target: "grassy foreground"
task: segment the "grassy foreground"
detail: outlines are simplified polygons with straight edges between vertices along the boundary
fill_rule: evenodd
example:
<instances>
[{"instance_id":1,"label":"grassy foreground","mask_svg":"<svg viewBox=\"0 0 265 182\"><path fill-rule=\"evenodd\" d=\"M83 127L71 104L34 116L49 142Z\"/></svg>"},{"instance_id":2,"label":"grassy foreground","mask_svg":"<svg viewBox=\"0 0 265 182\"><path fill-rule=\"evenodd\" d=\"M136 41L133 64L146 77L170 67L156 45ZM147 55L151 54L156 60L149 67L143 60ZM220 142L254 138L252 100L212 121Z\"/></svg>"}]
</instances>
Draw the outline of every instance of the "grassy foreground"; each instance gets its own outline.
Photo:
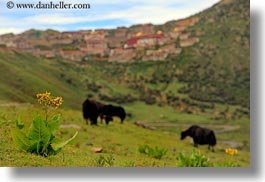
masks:
<instances>
[{"instance_id":1,"label":"grassy foreground","mask_svg":"<svg viewBox=\"0 0 265 182\"><path fill-rule=\"evenodd\" d=\"M44 115L43 110L35 105L25 104L14 104L9 104L1 105L0 110L0 146L0 166L14 166L55 167L179 167L180 163L177 159L180 153L190 155L194 149L191 138L188 138L183 141L180 140L180 130L185 128L190 124L186 122L185 117L192 122L197 120L202 116L196 115L182 115L173 111L169 112L168 108L161 108L160 111L170 113L168 117L178 116L182 116L184 122L163 122L163 116L159 123L152 119L148 122L146 117L160 113L156 112L157 106L147 106L140 103L136 103L138 107L142 107L145 112L142 116L145 123L155 126L156 130L150 130L137 126L132 122L140 120L133 116L127 120L124 124L120 124L119 120L115 118L114 122L110 123L108 126L99 122L98 126L85 125L80 111L63 109L56 110L61 114L61 126L56 135L63 139L69 138L77 131L79 131L77 138L69 145L63 148L61 152L53 156L43 157L21 151L13 144L10 130L15 127L15 119L20 118L25 124L25 129L28 129L32 119L38 115ZM238 166L247 168L250 164L249 139L249 121L244 120L229 122L209 123L205 122L205 126L211 124L211 128L215 128L218 142L214 152L208 151L206 146L199 146L198 150L209 159L214 167ZM160 160L150 156L139 152L139 146L147 145L153 148L157 147L167 151ZM238 154L232 156L225 153L225 148L231 147L237 143ZM101 146L103 150L101 153L96 153L91 150ZM228 126L223 132L222 125ZM55 110L51 110L49 114L54 114ZM129 111L131 106L126 106Z\"/></svg>"}]
</instances>

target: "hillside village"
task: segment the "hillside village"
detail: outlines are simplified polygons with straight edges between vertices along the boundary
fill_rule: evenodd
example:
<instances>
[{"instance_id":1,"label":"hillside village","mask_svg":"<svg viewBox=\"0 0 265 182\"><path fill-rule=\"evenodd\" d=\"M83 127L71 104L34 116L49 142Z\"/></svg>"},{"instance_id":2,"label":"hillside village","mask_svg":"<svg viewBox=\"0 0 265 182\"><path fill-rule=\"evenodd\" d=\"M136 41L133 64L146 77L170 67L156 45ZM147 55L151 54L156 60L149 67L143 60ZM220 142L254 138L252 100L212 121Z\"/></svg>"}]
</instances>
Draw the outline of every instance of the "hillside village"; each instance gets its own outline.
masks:
<instances>
[{"instance_id":1,"label":"hillside village","mask_svg":"<svg viewBox=\"0 0 265 182\"><path fill-rule=\"evenodd\" d=\"M53 30L40 31L36 30L29 30L23 33L17 35L11 34L0 35L0 51L17 52L27 52L37 56L42 56L46 58L50 58L61 57L75 61L88 60L101 60L115 62L131 62L139 60L148 61L163 60L172 54L177 55L181 53L182 48L194 45L195 43L199 42L199 38L197 34L192 34L192 32L186 29L196 24L200 20L199 16L194 16L186 19L175 21L172 29L165 31L159 30L157 25L149 24L135 25L128 28L126 27L119 27L115 29L79 30L81 31L65 32L60 32Z\"/></svg>"}]
</instances>

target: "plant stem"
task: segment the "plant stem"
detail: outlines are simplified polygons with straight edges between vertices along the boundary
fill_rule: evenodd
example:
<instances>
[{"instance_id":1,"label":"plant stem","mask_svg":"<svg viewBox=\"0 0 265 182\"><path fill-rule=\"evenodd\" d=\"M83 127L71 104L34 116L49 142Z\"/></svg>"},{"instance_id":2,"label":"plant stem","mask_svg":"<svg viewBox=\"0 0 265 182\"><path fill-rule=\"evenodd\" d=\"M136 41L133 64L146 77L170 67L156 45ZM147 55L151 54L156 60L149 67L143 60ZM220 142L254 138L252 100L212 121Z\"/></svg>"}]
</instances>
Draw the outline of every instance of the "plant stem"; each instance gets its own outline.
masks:
<instances>
[{"instance_id":1,"label":"plant stem","mask_svg":"<svg viewBox=\"0 0 265 182\"><path fill-rule=\"evenodd\" d=\"M48 118L48 108L46 106L45 111L45 115L46 125L48 121L47 122Z\"/></svg>"}]
</instances>

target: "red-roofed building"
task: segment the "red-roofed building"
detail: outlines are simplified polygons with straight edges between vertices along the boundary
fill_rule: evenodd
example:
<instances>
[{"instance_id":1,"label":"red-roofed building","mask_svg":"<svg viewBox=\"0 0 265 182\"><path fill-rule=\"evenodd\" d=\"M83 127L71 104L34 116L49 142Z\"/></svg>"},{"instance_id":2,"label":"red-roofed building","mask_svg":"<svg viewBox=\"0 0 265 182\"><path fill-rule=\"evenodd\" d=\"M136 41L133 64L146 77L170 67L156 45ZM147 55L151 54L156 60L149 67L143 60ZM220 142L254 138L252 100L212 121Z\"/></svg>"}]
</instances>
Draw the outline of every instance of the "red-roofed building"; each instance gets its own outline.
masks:
<instances>
[{"instance_id":1,"label":"red-roofed building","mask_svg":"<svg viewBox=\"0 0 265 182\"><path fill-rule=\"evenodd\" d=\"M84 56L84 53L82 51L78 50L66 50L58 49L58 54L64 58L72 60L81 61L81 60Z\"/></svg>"},{"instance_id":2,"label":"red-roofed building","mask_svg":"<svg viewBox=\"0 0 265 182\"><path fill-rule=\"evenodd\" d=\"M80 50L84 51L87 54L99 54L103 56L105 54L109 52L109 51L105 37L106 32L105 31L104 29L100 31L98 29L97 32L93 32L89 34L85 35L84 39L85 41L85 43L80 46Z\"/></svg>"},{"instance_id":3,"label":"red-roofed building","mask_svg":"<svg viewBox=\"0 0 265 182\"><path fill-rule=\"evenodd\" d=\"M150 47L158 45L162 45L166 43L167 37L162 33L158 33L160 34L152 34L139 36L133 37L127 40L127 42L124 47L126 48L130 48L135 47L135 48Z\"/></svg>"}]
</instances>

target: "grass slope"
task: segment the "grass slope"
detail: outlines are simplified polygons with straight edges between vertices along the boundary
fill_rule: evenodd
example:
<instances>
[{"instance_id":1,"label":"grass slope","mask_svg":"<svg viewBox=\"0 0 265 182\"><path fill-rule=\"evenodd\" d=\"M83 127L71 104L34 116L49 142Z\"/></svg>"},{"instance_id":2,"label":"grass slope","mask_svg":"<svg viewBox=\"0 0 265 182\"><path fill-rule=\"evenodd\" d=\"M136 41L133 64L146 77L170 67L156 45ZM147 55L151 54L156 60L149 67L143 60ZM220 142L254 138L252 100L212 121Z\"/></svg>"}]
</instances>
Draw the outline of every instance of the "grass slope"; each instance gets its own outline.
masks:
<instances>
[{"instance_id":1,"label":"grass slope","mask_svg":"<svg viewBox=\"0 0 265 182\"><path fill-rule=\"evenodd\" d=\"M249 107L250 74L249 66L250 64L250 1L233 0L226 3L221 2L205 11L198 14L200 16L200 20L194 27L189 27L187 31L200 38L200 42L191 47L185 48L182 53L182 61L184 64L182 68L184 72L183 77L180 79L188 84L187 92L191 98L199 100L210 101L233 104L239 104L247 108ZM205 92L205 96L197 93Z\"/></svg>"},{"instance_id":2,"label":"grass slope","mask_svg":"<svg viewBox=\"0 0 265 182\"><path fill-rule=\"evenodd\" d=\"M176 159L179 153L190 154L194 148L190 139L188 138L183 141L180 140L180 130L187 125L176 126L174 131L168 132L162 132L159 130L148 130L137 126L128 121L121 125L117 119L109 125L101 124L94 126L85 125L80 111L61 109L57 111L51 110L50 115L59 112L62 117L61 124L74 124L81 127L79 129L73 128L60 128L56 135L64 139L71 137L78 129L79 134L73 143L64 148L60 153L54 156L44 157L37 156L33 154L26 153L20 150L12 143L12 139L10 135L10 130L15 127L14 121L18 116L25 124L25 128L28 128L33 118L39 115L43 115L45 112L35 105L25 104L18 104L20 105L5 107L0 107L0 131L1 137L0 142L1 146L0 151L0 160L1 166L33 166L37 167L42 166L49 167L47 166L84 167L174 167L178 167L179 163ZM235 131L217 134L218 144L214 152L209 151L206 146L199 146L199 150L213 162L215 166L221 166L225 164L232 163L238 166L249 166L249 148L244 145L240 146L238 155L232 156L225 154L224 149L230 146L226 143L222 143L221 140L233 140L237 137L238 142L242 142L245 138L248 139L249 125L245 125L245 121L238 121L237 124L241 127ZM138 150L141 145L148 145L154 148L156 146L167 150L167 153L159 160L141 153ZM91 147L103 147L103 153L95 153L91 151ZM103 157L110 160L107 162L101 162Z\"/></svg>"},{"instance_id":3,"label":"grass slope","mask_svg":"<svg viewBox=\"0 0 265 182\"><path fill-rule=\"evenodd\" d=\"M0 74L1 72L0 81L0 100L10 101L25 102L34 102L34 100L36 93L48 91L52 90L54 95L62 95L68 104L65 105L68 107L80 107L80 104L76 105L77 101L81 102L81 98L83 98L79 96L84 94L80 88L81 83L79 80L79 76L78 71L72 69L68 69L72 63L64 63L57 60L48 60L40 58L35 57L27 54L22 54L16 53L12 54L8 53L0 53Z\"/></svg>"}]
</instances>

